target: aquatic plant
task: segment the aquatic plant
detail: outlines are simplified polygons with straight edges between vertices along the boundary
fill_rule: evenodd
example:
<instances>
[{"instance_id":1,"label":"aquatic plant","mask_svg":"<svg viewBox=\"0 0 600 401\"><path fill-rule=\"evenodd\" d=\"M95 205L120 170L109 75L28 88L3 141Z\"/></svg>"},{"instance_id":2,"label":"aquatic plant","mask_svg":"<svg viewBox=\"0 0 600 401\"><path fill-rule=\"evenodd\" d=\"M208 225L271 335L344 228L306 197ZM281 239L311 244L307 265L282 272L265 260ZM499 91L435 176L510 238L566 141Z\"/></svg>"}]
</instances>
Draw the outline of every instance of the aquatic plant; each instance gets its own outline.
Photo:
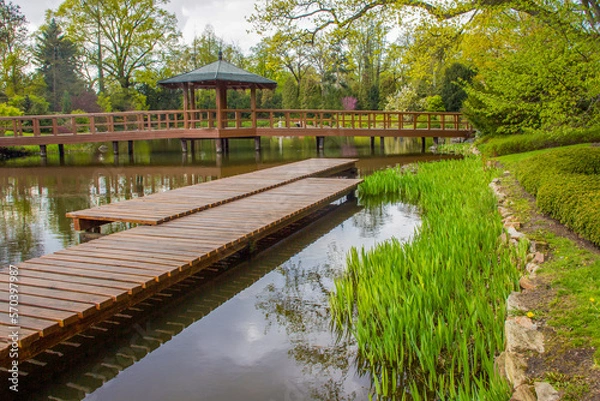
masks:
<instances>
[{"instance_id":1,"label":"aquatic plant","mask_svg":"<svg viewBox=\"0 0 600 401\"><path fill-rule=\"evenodd\" d=\"M418 205L422 213L422 224L409 244L394 239L380 244L370 251L353 249L348 258L348 269L335 283L335 290L330 297L333 325L340 335L350 335L356 338L359 349L359 365L371 374L377 396L384 398L422 400L509 400L509 388L494 372L494 357L504 346L503 329L505 317L505 299L517 284L516 260L520 257L516 248L506 246L499 238L503 230L495 198L488 186L494 172L484 169L480 158L470 157L465 159L419 164L417 174L402 172L398 167L368 176L360 189L362 198L377 194L399 194L406 201Z\"/></svg>"}]
</instances>

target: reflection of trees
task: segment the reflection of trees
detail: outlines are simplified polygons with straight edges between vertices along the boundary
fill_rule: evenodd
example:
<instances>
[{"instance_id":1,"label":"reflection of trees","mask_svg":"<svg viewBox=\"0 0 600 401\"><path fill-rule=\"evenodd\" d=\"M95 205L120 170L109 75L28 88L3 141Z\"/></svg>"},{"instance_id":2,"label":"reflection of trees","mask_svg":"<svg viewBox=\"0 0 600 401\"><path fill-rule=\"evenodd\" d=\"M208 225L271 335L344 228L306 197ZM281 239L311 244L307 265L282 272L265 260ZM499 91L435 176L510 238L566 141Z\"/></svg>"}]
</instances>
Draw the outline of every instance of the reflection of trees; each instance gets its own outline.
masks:
<instances>
[{"instance_id":1,"label":"reflection of trees","mask_svg":"<svg viewBox=\"0 0 600 401\"><path fill-rule=\"evenodd\" d=\"M348 394L344 386L346 380L355 375L355 368L352 360L356 354L355 345L351 339L346 338L335 341L331 339L329 304L329 293L332 287L332 278L339 273L340 264L321 262L314 265L307 265L297 258L295 260L280 266L277 270L284 282L277 280L265 287L255 306L263 311L270 325L275 322L286 330L291 346L289 353L302 367L304 375L310 376L311 380L301 390L303 396L318 400L348 400L357 398L355 393ZM335 244L329 244L328 261L334 261L339 252Z\"/></svg>"}]
</instances>

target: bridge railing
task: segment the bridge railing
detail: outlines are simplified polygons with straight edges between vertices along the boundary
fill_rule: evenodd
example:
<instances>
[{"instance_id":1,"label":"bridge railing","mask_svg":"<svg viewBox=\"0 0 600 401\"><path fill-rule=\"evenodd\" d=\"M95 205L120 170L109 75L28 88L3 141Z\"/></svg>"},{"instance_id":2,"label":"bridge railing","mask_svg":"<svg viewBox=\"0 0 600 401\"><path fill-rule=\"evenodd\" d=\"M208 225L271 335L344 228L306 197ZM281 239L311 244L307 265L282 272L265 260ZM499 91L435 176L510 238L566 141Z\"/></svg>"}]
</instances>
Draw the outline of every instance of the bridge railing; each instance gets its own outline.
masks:
<instances>
[{"instance_id":1,"label":"bridge railing","mask_svg":"<svg viewBox=\"0 0 600 401\"><path fill-rule=\"evenodd\" d=\"M255 126L265 128L329 128L403 130L438 130L471 131L472 127L465 117L461 113L441 112L407 112L385 111L357 111L335 110L296 110L266 109L257 110L255 115L248 109L231 109L223 111L226 119L223 127L232 128L241 128Z\"/></svg>"},{"instance_id":2,"label":"bridge railing","mask_svg":"<svg viewBox=\"0 0 600 401\"><path fill-rule=\"evenodd\" d=\"M469 131L473 128L461 113L444 113L377 111L313 110L292 110L264 109L253 111L249 109L224 109L221 115L222 125L219 125L217 110L206 110L137 111L131 112L31 116L0 117L0 137L49 136L63 136L101 134L106 132L163 131L216 128L220 126L224 128L253 128L257 127L277 129L285 128L358 129L409 130L440 130Z\"/></svg>"}]
</instances>

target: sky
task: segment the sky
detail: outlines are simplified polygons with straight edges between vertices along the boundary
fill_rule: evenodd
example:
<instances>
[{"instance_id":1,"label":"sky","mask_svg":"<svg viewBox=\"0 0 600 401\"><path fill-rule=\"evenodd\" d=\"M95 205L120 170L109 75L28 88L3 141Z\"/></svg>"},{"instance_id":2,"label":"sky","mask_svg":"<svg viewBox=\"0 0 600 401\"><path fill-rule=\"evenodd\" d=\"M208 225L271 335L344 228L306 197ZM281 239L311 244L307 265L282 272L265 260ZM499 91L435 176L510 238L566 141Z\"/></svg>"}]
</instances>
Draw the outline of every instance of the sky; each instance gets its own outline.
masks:
<instances>
[{"instance_id":1,"label":"sky","mask_svg":"<svg viewBox=\"0 0 600 401\"><path fill-rule=\"evenodd\" d=\"M228 43L236 43L245 54L249 53L250 48L259 42L258 36L247 32L252 26L245 19L254 12L254 0L172 0L164 7L170 12L176 15L179 25L179 29L182 33L185 42L189 44L196 35L201 35L207 25L212 25L217 36L224 39ZM8 0L14 4L18 5L28 21L30 32L34 31L43 23L46 10L50 9L54 10L61 4L63 0Z\"/></svg>"}]
</instances>

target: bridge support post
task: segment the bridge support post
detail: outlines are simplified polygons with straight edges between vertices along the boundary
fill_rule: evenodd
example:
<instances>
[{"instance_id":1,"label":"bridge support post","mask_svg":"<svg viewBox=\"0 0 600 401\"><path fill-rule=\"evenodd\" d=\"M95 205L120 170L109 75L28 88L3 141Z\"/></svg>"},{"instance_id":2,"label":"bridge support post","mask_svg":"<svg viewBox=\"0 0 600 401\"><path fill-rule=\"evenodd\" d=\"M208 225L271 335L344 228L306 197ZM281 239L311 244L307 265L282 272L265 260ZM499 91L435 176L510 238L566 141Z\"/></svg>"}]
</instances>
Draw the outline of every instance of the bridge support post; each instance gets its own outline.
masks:
<instances>
[{"instance_id":1,"label":"bridge support post","mask_svg":"<svg viewBox=\"0 0 600 401\"><path fill-rule=\"evenodd\" d=\"M129 142L128 140L128 154L129 156L133 156L134 152L134 143L131 139Z\"/></svg>"},{"instance_id":2,"label":"bridge support post","mask_svg":"<svg viewBox=\"0 0 600 401\"><path fill-rule=\"evenodd\" d=\"M216 150L217 154L219 154L223 153L223 149L224 145L223 141L221 138L217 138L215 141Z\"/></svg>"},{"instance_id":3,"label":"bridge support post","mask_svg":"<svg viewBox=\"0 0 600 401\"><path fill-rule=\"evenodd\" d=\"M375 137L370 137L370 143L371 151L374 152L375 148Z\"/></svg>"},{"instance_id":4,"label":"bridge support post","mask_svg":"<svg viewBox=\"0 0 600 401\"><path fill-rule=\"evenodd\" d=\"M228 153L229 151L229 140L228 138L224 138L222 139L223 143L223 146L222 146L225 153Z\"/></svg>"},{"instance_id":5,"label":"bridge support post","mask_svg":"<svg viewBox=\"0 0 600 401\"><path fill-rule=\"evenodd\" d=\"M192 156L195 152L195 141L196 140L192 139L190 141L190 151L192 154Z\"/></svg>"},{"instance_id":6,"label":"bridge support post","mask_svg":"<svg viewBox=\"0 0 600 401\"><path fill-rule=\"evenodd\" d=\"M44 158L47 157L47 145L40 145L40 156Z\"/></svg>"},{"instance_id":7,"label":"bridge support post","mask_svg":"<svg viewBox=\"0 0 600 401\"><path fill-rule=\"evenodd\" d=\"M439 145L439 139L441 138L437 137L433 137L433 141L436 146Z\"/></svg>"},{"instance_id":8,"label":"bridge support post","mask_svg":"<svg viewBox=\"0 0 600 401\"><path fill-rule=\"evenodd\" d=\"M59 156L60 159L64 159L64 154L65 156L64 149L64 145L62 144L58 144Z\"/></svg>"},{"instance_id":9,"label":"bridge support post","mask_svg":"<svg viewBox=\"0 0 600 401\"><path fill-rule=\"evenodd\" d=\"M317 136L316 138L317 144L317 148L318 152L323 152L324 150L324 137L322 136Z\"/></svg>"},{"instance_id":10,"label":"bridge support post","mask_svg":"<svg viewBox=\"0 0 600 401\"><path fill-rule=\"evenodd\" d=\"M116 157L119 153L119 143L118 141L114 141L112 142L113 146L113 152Z\"/></svg>"},{"instance_id":11,"label":"bridge support post","mask_svg":"<svg viewBox=\"0 0 600 401\"><path fill-rule=\"evenodd\" d=\"M255 146L255 151L260 152L261 150L261 138L258 136L254 138Z\"/></svg>"},{"instance_id":12,"label":"bridge support post","mask_svg":"<svg viewBox=\"0 0 600 401\"><path fill-rule=\"evenodd\" d=\"M425 152L426 148L426 138L424 137L421 138L422 143L421 146L422 144L421 148L423 149L421 149L423 153Z\"/></svg>"},{"instance_id":13,"label":"bridge support post","mask_svg":"<svg viewBox=\"0 0 600 401\"><path fill-rule=\"evenodd\" d=\"M384 137L382 137L384 136L380 137L380 148L382 152L384 151L385 147Z\"/></svg>"},{"instance_id":14,"label":"bridge support post","mask_svg":"<svg viewBox=\"0 0 600 401\"><path fill-rule=\"evenodd\" d=\"M187 153L188 149L187 144L187 140L183 138L179 140L181 144L182 153Z\"/></svg>"}]
</instances>

